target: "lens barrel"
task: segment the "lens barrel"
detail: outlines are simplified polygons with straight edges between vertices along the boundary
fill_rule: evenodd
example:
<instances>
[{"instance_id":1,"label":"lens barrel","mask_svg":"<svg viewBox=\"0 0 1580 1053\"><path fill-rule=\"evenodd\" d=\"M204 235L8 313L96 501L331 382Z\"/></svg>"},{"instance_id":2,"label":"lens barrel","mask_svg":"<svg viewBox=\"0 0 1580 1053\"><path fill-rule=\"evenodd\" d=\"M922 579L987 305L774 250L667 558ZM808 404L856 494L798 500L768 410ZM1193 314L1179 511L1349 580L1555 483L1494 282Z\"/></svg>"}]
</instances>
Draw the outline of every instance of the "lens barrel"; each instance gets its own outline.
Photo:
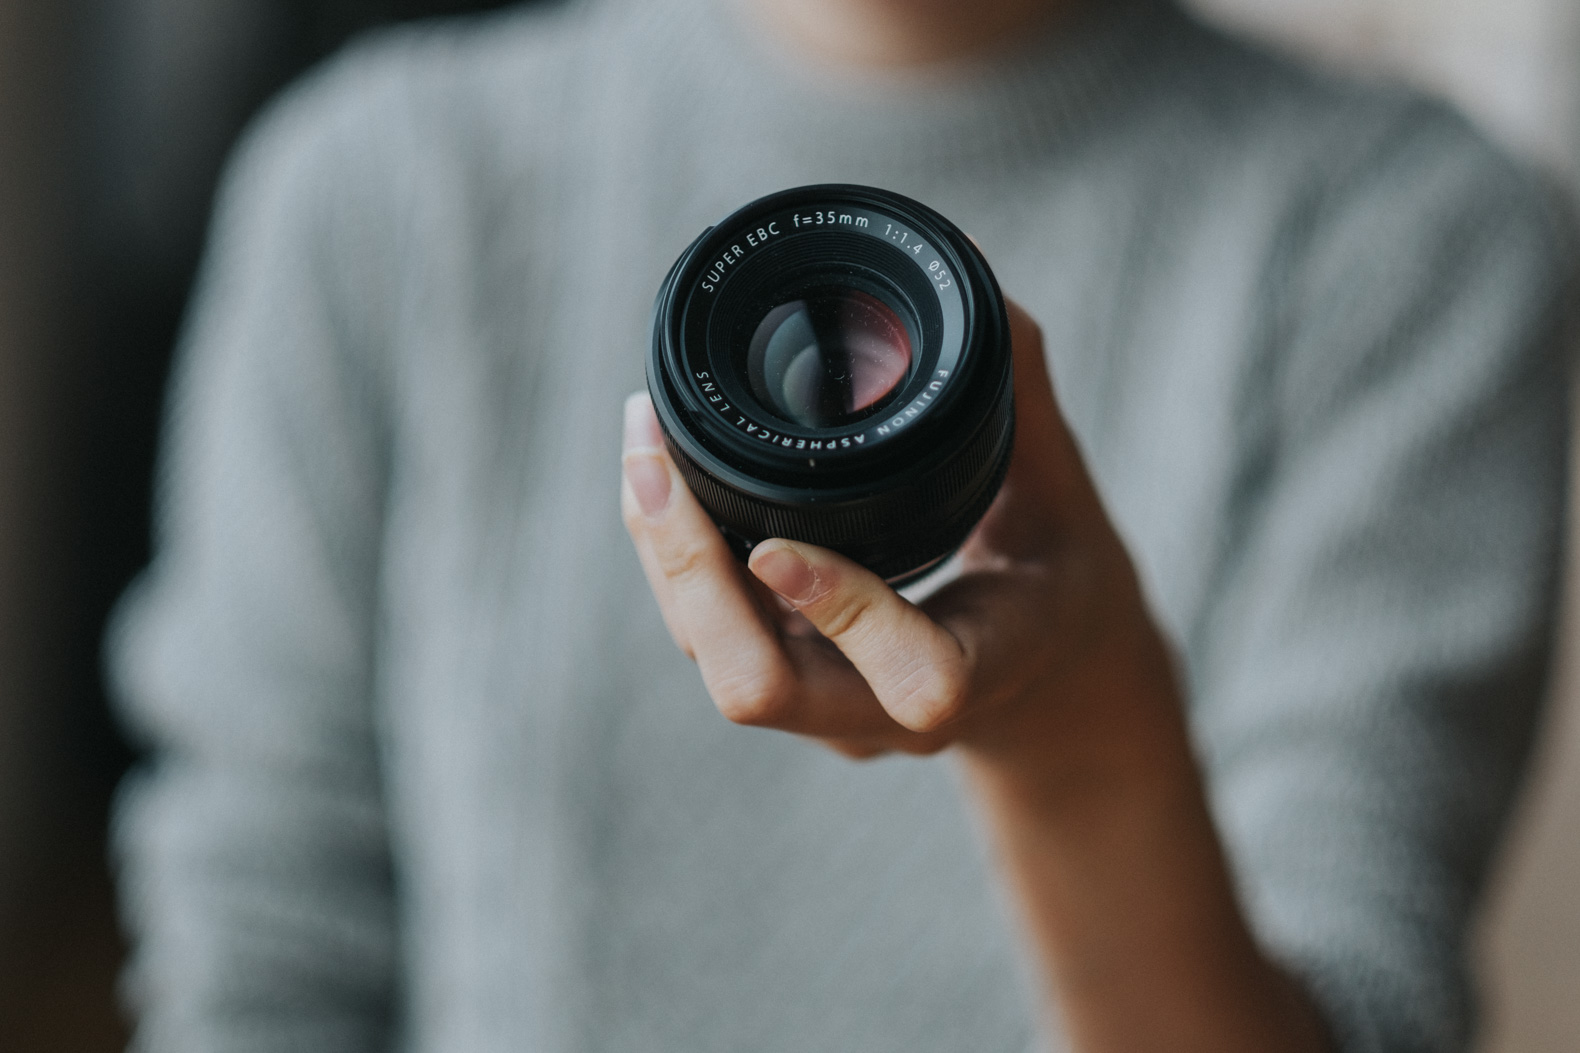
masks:
<instances>
[{"instance_id":1,"label":"lens barrel","mask_svg":"<svg viewBox=\"0 0 1580 1053\"><path fill-rule=\"evenodd\" d=\"M837 550L895 584L917 579L957 549L991 504L1008 468L1014 432L1010 335L1004 301L988 264L961 231L929 207L889 191L853 185L819 185L788 190L753 201L704 233L676 260L657 297L647 381L669 451L698 500L743 559L760 541L779 536Z\"/></svg>"}]
</instances>

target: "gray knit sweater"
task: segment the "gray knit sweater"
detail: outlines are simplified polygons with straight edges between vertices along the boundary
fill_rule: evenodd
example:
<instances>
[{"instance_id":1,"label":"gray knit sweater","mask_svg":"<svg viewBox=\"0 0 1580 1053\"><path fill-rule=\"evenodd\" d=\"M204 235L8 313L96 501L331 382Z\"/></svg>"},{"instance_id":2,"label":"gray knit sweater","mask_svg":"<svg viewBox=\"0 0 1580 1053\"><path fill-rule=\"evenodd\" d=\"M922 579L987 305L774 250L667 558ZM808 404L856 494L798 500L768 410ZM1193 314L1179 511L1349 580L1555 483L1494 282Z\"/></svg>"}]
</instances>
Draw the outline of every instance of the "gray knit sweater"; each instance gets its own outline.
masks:
<instances>
[{"instance_id":1,"label":"gray knit sweater","mask_svg":"<svg viewBox=\"0 0 1580 1053\"><path fill-rule=\"evenodd\" d=\"M157 563L125 603L111 646L124 714L154 752L118 812L128 918L139 940L129 983L146 1050L479 1053L1020 1051L1048 1046L1012 912L948 757L853 764L790 736L730 726L667 638L617 514L620 400L641 384L651 300L668 264L702 228L759 193L816 180L881 184L927 201L978 237L1007 290L1041 321L1060 398L1187 674L1193 730L1248 913L1268 950L1309 984L1348 1053L1460 1050L1472 1021L1462 961L1465 920L1520 770L1549 648L1564 479L1565 375L1557 337L1570 264L1564 226L1537 187L1446 110L1401 91L1339 84L1215 35L1164 2L1116 0L1081 29L971 69L862 84L769 51L715 0L595 0L389 34L355 50L290 93L255 130L233 166L172 400Z\"/></svg>"}]
</instances>

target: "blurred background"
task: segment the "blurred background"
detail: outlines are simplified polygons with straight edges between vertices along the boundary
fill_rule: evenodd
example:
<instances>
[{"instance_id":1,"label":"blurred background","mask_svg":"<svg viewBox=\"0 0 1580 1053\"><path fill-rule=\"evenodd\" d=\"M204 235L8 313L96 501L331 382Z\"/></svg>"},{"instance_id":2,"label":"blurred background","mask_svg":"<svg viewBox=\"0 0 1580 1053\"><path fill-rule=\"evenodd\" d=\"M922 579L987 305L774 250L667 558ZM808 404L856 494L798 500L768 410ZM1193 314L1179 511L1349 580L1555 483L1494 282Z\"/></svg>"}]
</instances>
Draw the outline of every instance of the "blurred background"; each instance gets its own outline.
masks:
<instances>
[{"instance_id":1,"label":"blurred background","mask_svg":"<svg viewBox=\"0 0 1580 1053\"><path fill-rule=\"evenodd\" d=\"M120 1048L126 1038L113 993L121 947L104 844L105 818L116 781L131 757L105 711L98 639L111 604L147 557L148 497L165 370L201 247L213 185L229 146L254 109L286 81L360 31L387 22L503 6L488 0L0 0L0 1053L96 1053ZM1403 78L1450 97L1494 135L1573 192L1580 191L1580 0L1194 0L1207 16L1363 76ZM1571 571L1564 655L1537 764L1478 933L1478 957L1490 998L1482 1053L1565 1053L1580 1048L1580 620L1580 573Z\"/></svg>"}]
</instances>

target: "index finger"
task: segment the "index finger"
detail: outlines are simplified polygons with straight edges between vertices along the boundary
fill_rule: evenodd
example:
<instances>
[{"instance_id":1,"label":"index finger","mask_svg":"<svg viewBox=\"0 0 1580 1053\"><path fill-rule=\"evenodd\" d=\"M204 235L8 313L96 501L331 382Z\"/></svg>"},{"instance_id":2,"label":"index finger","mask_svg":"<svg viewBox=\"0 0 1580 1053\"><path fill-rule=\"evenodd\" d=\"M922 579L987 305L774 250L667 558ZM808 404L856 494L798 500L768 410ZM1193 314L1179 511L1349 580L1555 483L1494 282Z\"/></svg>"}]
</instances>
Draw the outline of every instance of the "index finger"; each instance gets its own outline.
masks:
<instances>
[{"instance_id":1,"label":"index finger","mask_svg":"<svg viewBox=\"0 0 1580 1053\"><path fill-rule=\"evenodd\" d=\"M711 694L724 710L733 699L756 699L791 675L788 659L778 641L777 631L752 593L724 539L689 494L672 460L661 446L637 446L624 452L622 462L627 523L667 618L674 622L675 635L687 643ZM644 397L643 404L627 407L633 415L654 412Z\"/></svg>"},{"instance_id":2,"label":"index finger","mask_svg":"<svg viewBox=\"0 0 1580 1053\"><path fill-rule=\"evenodd\" d=\"M969 689L969 658L955 637L866 568L828 549L776 538L758 545L748 564L757 577L796 607L854 666L891 718L913 732L932 733L955 721L965 710Z\"/></svg>"}]
</instances>

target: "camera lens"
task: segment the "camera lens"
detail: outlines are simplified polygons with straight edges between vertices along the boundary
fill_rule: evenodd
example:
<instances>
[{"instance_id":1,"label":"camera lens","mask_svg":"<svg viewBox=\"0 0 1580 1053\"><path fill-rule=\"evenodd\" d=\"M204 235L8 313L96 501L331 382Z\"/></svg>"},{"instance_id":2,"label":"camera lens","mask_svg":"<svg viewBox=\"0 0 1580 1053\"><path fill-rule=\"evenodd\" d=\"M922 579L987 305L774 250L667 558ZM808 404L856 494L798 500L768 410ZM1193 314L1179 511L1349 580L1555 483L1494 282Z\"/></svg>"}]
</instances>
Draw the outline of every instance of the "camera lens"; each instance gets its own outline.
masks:
<instances>
[{"instance_id":1,"label":"camera lens","mask_svg":"<svg viewBox=\"0 0 1580 1053\"><path fill-rule=\"evenodd\" d=\"M907 375L913 359L910 332L894 309L868 293L843 286L816 291L772 309L753 334L748 353L748 375L754 395L792 421L812 428L843 425L879 409Z\"/></svg>"},{"instance_id":2,"label":"camera lens","mask_svg":"<svg viewBox=\"0 0 1580 1053\"><path fill-rule=\"evenodd\" d=\"M694 494L742 557L768 537L785 537L839 550L895 584L916 579L955 550L987 510L1007 470L1014 432L1008 317L993 274L970 240L936 212L899 194L848 184L790 189L750 203L705 232L676 261L658 294L647 379L668 448Z\"/></svg>"}]
</instances>

